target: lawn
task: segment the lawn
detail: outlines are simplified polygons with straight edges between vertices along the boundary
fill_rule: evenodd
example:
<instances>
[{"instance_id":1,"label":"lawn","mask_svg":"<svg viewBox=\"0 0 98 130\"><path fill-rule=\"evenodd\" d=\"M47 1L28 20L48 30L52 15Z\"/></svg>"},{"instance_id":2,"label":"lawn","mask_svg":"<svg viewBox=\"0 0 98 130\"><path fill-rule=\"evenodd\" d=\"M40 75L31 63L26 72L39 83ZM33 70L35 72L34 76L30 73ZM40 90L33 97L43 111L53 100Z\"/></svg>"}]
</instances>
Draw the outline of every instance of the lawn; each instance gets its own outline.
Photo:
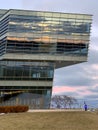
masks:
<instances>
[{"instance_id":1,"label":"lawn","mask_svg":"<svg viewBox=\"0 0 98 130\"><path fill-rule=\"evenodd\" d=\"M70 112L70 111L68 112L39 112L31 113L33 112L20 113L16 113L0 115L0 130L98 130L98 114L91 112L79 111L81 112L76 111Z\"/></svg>"}]
</instances>

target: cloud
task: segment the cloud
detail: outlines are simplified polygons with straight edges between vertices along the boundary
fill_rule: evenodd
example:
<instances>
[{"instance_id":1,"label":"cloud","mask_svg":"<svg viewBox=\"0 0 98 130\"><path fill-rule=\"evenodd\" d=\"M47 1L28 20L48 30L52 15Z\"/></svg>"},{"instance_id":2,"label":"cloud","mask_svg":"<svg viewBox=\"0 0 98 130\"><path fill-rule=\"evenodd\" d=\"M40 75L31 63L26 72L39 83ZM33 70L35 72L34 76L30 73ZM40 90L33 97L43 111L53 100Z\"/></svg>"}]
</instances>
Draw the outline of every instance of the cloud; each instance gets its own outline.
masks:
<instances>
[{"instance_id":1,"label":"cloud","mask_svg":"<svg viewBox=\"0 0 98 130\"><path fill-rule=\"evenodd\" d=\"M97 68L98 66L95 60L95 63L91 62L92 63L86 63L88 62L72 66L62 68L62 69L55 70L54 82L54 86L59 85L67 85L75 87L82 86L91 86L98 82L97 79L98 68Z\"/></svg>"},{"instance_id":2,"label":"cloud","mask_svg":"<svg viewBox=\"0 0 98 130\"><path fill-rule=\"evenodd\" d=\"M0 3L0 9L18 9L22 7L22 5L21 0L6 0L8 1L4 0L0 0L1 5Z\"/></svg>"},{"instance_id":3,"label":"cloud","mask_svg":"<svg viewBox=\"0 0 98 130\"><path fill-rule=\"evenodd\" d=\"M84 96L85 99L90 99L97 100L98 102L98 94L92 94Z\"/></svg>"},{"instance_id":4,"label":"cloud","mask_svg":"<svg viewBox=\"0 0 98 130\"><path fill-rule=\"evenodd\" d=\"M66 95L74 97L80 99L86 98L90 96L90 94L92 98L92 94L94 96L95 94L95 97L97 93L94 91L95 92L91 91L95 89L89 89L89 87L81 86L76 87L64 86L55 86L53 89L53 95Z\"/></svg>"},{"instance_id":5,"label":"cloud","mask_svg":"<svg viewBox=\"0 0 98 130\"><path fill-rule=\"evenodd\" d=\"M74 97L78 99L86 99L86 100L90 99L90 100L95 98L98 99L98 87L93 86L91 89L88 85L88 87L83 86L79 86L75 88L74 86L74 88L69 86L55 86L53 89L53 95L66 95Z\"/></svg>"},{"instance_id":6,"label":"cloud","mask_svg":"<svg viewBox=\"0 0 98 130\"><path fill-rule=\"evenodd\" d=\"M67 86L57 86L53 87L53 95L69 95L74 97L75 96L76 98L76 94L78 98L79 96L79 95L77 91L78 90L82 89L80 88L82 87L76 88L75 88Z\"/></svg>"},{"instance_id":7,"label":"cloud","mask_svg":"<svg viewBox=\"0 0 98 130\"><path fill-rule=\"evenodd\" d=\"M59 10L57 11L62 10L64 10L68 12L72 11L72 13L74 8L74 11L79 11L80 13L80 11L84 12L84 11L86 12L94 10L94 12L95 12L97 8L97 3L96 5L97 0L92 0L94 1L85 0L87 1L83 0L82 1L80 0L71 0L71 2L68 0L60 0L56 1L50 0L40 0L42 1L36 0L31 1L33 0L26 1L28 0L22 0L23 7L25 8L27 7L33 9L35 7L37 9L46 9L47 7L47 10L55 9L56 11Z\"/></svg>"}]
</instances>

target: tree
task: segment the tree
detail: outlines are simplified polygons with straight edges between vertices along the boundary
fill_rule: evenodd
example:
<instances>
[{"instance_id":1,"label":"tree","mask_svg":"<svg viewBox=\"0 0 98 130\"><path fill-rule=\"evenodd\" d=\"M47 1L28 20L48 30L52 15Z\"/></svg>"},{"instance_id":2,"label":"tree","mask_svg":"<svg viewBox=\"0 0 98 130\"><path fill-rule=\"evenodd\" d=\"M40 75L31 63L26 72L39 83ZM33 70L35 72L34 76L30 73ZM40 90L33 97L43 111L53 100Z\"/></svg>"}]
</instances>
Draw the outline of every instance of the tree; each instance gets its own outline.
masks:
<instances>
[{"instance_id":1,"label":"tree","mask_svg":"<svg viewBox=\"0 0 98 130\"><path fill-rule=\"evenodd\" d=\"M56 95L52 97L51 101L52 107L57 108L72 108L73 105L74 107L76 103L77 105L77 100L73 97L71 97L64 95Z\"/></svg>"},{"instance_id":2,"label":"tree","mask_svg":"<svg viewBox=\"0 0 98 130\"><path fill-rule=\"evenodd\" d=\"M61 101L61 96L57 95L56 95L54 96L53 96L51 100L55 107L57 108L61 108L61 104L62 100Z\"/></svg>"}]
</instances>

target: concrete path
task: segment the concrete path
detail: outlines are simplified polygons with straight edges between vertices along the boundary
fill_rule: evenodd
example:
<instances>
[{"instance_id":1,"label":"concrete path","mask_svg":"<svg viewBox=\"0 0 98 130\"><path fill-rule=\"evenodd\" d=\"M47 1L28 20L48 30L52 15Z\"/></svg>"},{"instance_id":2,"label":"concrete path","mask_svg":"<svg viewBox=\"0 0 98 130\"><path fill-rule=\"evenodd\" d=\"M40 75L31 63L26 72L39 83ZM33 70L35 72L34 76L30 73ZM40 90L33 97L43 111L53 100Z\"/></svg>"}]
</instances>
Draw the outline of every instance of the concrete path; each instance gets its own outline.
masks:
<instances>
[{"instance_id":1,"label":"concrete path","mask_svg":"<svg viewBox=\"0 0 98 130\"><path fill-rule=\"evenodd\" d=\"M29 109L28 112L60 112L73 111L85 111L82 109Z\"/></svg>"}]
</instances>

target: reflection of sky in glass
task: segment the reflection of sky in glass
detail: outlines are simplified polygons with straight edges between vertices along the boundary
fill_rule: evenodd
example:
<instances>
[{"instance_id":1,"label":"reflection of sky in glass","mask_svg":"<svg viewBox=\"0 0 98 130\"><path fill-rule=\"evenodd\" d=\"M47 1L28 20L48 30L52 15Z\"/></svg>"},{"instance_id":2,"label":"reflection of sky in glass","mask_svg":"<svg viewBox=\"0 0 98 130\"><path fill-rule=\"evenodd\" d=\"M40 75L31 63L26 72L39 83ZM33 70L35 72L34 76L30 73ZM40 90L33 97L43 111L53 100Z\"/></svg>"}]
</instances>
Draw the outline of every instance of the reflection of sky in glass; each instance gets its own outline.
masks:
<instances>
[{"instance_id":1,"label":"reflection of sky in glass","mask_svg":"<svg viewBox=\"0 0 98 130\"><path fill-rule=\"evenodd\" d=\"M68 14L58 13L45 12L21 11L15 10L11 10L9 16L2 16L8 19L8 22L5 22L5 26L7 23L8 25L9 26L5 28L7 30L5 31L1 30L1 36L3 36L7 31L7 41L8 39L7 48L7 52L14 52L16 49L18 54L20 52L23 53L44 53L57 54L55 53L62 54L68 54L68 50L70 54L87 54L89 39L90 30L91 22L91 16L89 15ZM4 28L3 24L4 26L4 22L2 20L1 25L1 27ZM0 19L4 20L4 18L2 18Z\"/></svg>"},{"instance_id":2,"label":"reflection of sky in glass","mask_svg":"<svg viewBox=\"0 0 98 130\"><path fill-rule=\"evenodd\" d=\"M9 31L14 32L15 32L16 29L16 33L20 33L19 36L21 36L21 33L29 37L34 37L33 33L34 34L38 35L38 37L42 37L42 35L48 35L48 38L50 34L51 36L49 37L56 38L61 35L62 36L62 40L63 39L67 38L64 36L68 35L66 36L70 35L70 37L73 36L78 35L76 34L80 35L85 38L85 35L89 35L90 29L90 27L91 19L87 20L88 19L83 19L85 15L81 17L69 14L65 15L66 16L62 15L55 13L55 15L51 13L46 13L48 14L47 17L44 13L36 12L36 14L35 16L35 12L33 16L24 16L12 15L10 18L9 27ZM44 15L42 16L40 16L40 15ZM54 15L55 17L52 16ZM71 18L73 17L74 19Z\"/></svg>"}]
</instances>

